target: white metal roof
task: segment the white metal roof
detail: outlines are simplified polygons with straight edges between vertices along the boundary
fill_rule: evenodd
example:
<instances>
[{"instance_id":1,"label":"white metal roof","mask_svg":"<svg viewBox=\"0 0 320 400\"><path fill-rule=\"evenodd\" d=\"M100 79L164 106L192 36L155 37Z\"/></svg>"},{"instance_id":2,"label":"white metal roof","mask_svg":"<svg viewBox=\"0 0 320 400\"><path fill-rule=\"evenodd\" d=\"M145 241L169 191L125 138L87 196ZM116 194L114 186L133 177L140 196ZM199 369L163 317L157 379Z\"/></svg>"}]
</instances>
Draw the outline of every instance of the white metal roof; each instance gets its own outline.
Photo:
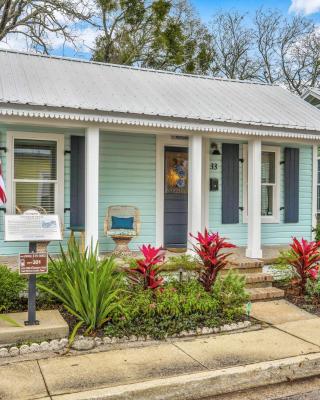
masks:
<instances>
[{"instance_id":1,"label":"white metal roof","mask_svg":"<svg viewBox=\"0 0 320 400\"><path fill-rule=\"evenodd\" d=\"M186 124L189 120L207 123L224 123L291 129L310 130L320 132L320 111L282 87L249 81L239 81L173 73L55 57L50 57L2 50L0 54L0 107L13 110L23 106L32 107L33 110L47 110L58 109L64 112L68 110L72 113L92 113L103 116L107 113L118 113L129 116L139 115L156 118L162 117L174 121L182 120Z\"/></svg>"}]
</instances>

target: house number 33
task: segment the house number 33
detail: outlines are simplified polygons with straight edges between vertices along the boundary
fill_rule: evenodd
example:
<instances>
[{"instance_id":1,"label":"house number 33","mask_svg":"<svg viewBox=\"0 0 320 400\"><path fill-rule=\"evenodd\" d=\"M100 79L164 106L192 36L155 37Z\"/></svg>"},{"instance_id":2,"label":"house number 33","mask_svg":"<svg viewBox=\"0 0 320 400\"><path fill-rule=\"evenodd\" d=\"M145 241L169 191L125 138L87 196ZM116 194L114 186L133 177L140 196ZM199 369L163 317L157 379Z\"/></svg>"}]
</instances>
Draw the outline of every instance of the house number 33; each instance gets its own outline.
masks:
<instances>
[{"instance_id":1,"label":"house number 33","mask_svg":"<svg viewBox=\"0 0 320 400\"><path fill-rule=\"evenodd\" d=\"M210 169L213 170L217 170L218 168L218 164L216 163L211 163L210 165Z\"/></svg>"}]
</instances>

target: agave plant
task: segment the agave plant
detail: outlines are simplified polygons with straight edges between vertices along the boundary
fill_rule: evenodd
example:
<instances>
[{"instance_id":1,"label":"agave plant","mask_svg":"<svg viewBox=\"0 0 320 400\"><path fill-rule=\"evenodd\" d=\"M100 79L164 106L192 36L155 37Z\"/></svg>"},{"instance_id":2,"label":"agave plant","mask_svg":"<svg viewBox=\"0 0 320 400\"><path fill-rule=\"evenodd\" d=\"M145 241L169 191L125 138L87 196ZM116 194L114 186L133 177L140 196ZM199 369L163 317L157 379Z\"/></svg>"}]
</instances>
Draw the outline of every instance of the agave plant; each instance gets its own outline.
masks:
<instances>
[{"instance_id":1,"label":"agave plant","mask_svg":"<svg viewBox=\"0 0 320 400\"><path fill-rule=\"evenodd\" d=\"M227 265L227 259L232 253L222 253L221 251L226 248L235 248L236 246L226 241L226 238L220 237L218 233L209 233L206 228L203 234L199 232L196 237L190 233L190 235L196 242L193 246L195 251L202 261L203 265L199 273L199 281L207 292L211 291L213 285L220 270L221 270Z\"/></svg>"},{"instance_id":2,"label":"agave plant","mask_svg":"<svg viewBox=\"0 0 320 400\"><path fill-rule=\"evenodd\" d=\"M71 342L79 328L83 325L87 328L85 332L87 334L104 325L107 321L111 319L113 314L121 310L124 295L122 275L116 271L116 264L113 258L99 260L97 245L94 249L88 248L83 252L79 249L79 245L74 241L70 241L68 245L68 250L66 253L61 246L61 256L57 259L50 258L51 262L51 285L38 284L39 288L49 293L62 302L67 311L76 317L79 321L72 332L70 340Z\"/></svg>"},{"instance_id":3,"label":"agave plant","mask_svg":"<svg viewBox=\"0 0 320 400\"><path fill-rule=\"evenodd\" d=\"M290 246L292 250L291 255L288 261L290 265L294 269L295 273L298 277L298 284L300 288L301 293L304 294L306 289L307 280L308 278L315 279L317 278L320 260L320 252L319 250L320 242L310 241L306 241L303 237L300 242L296 237L293 237L293 241Z\"/></svg>"},{"instance_id":4,"label":"agave plant","mask_svg":"<svg viewBox=\"0 0 320 400\"><path fill-rule=\"evenodd\" d=\"M161 270L161 266L159 264L163 263L165 257L165 253L163 249L154 247L150 245L143 245L140 249L145 259L137 260L137 266L133 268L129 268L127 271L131 280L135 284L141 284L144 289L156 289L160 287L163 283L164 279L159 275Z\"/></svg>"}]
</instances>

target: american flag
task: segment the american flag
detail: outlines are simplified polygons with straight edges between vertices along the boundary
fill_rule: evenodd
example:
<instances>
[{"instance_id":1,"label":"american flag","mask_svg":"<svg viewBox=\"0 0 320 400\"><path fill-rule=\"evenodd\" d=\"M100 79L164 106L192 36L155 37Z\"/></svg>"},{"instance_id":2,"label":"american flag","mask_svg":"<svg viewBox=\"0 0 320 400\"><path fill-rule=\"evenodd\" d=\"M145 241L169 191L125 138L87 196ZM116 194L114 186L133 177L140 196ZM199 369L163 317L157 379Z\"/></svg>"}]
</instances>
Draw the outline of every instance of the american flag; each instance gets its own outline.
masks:
<instances>
[{"instance_id":1,"label":"american flag","mask_svg":"<svg viewBox=\"0 0 320 400\"><path fill-rule=\"evenodd\" d=\"M2 173L2 164L0 159L0 205L1 205L5 204L7 200L5 186Z\"/></svg>"}]
</instances>

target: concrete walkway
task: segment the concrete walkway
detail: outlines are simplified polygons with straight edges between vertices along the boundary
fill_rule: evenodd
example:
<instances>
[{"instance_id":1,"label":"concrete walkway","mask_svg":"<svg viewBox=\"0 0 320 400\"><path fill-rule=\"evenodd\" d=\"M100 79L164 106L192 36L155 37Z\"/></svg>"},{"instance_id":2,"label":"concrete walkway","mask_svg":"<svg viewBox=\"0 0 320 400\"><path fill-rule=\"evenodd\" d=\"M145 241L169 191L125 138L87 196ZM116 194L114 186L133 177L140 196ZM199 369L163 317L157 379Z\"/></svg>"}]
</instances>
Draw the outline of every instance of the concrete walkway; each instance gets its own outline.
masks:
<instances>
[{"instance_id":1,"label":"concrete walkway","mask_svg":"<svg viewBox=\"0 0 320 400\"><path fill-rule=\"evenodd\" d=\"M199 398L218 393L252 387L255 381L257 385L275 383L298 378L320 374L320 319L299 309L283 300L253 304L252 316L268 324L264 329L230 334L165 342L137 347L112 348L108 351L74 355L67 355L44 359L19 362L12 359L0 366L0 400L53 399L57 400L106 399L194 399L195 393L199 393Z\"/></svg>"}]
</instances>

